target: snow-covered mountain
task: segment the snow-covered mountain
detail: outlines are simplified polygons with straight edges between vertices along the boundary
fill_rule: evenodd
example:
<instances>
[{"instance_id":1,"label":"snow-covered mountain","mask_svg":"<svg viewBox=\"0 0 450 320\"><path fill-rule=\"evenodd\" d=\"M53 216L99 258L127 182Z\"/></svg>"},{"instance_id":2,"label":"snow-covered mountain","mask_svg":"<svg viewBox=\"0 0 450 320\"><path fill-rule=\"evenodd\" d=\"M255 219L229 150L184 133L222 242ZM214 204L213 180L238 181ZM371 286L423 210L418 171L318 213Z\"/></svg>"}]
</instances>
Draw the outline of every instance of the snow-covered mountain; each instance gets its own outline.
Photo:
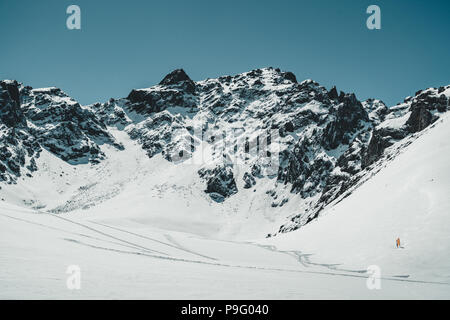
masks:
<instances>
[{"instance_id":1,"label":"snow-covered mountain","mask_svg":"<svg viewBox=\"0 0 450 320\"><path fill-rule=\"evenodd\" d=\"M142 177L149 180L152 190L160 188L162 197L182 186L191 193L175 201L189 216L189 203L208 207L220 218L203 214L207 220L223 222L223 214L238 217L228 219L229 233L239 233L238 229L250 227L257 220L265 220L265 226L258 230L273 234L295 230L315 219L326 206L345 197L392 159L421 132L449 110L450 86L422 90L390 109L381 100L371 99L359 102L354 94L340 92L334 87L328 90L310 79L298 83L294 74L271 68L264 68L237 75L195 82L181 69L168 74L158 85L149 88L132 90L126 98L86 106L82 106L58 88L33 89L11 80L0 81L0 178L2 182L2 199L22 205L26 204L53 212L65 212L94 207L116 197ZM158 172L165 180L152 173L148 177L140 166L143 161L158 165ZM44 195L31 188L35 185L48 185ZM61 172L48 172L56 162ZM109 171L111 180L99 174L102 170ZM126 170L113 171L122 162ZM51 201L45 199L57 190ZM164 176L169 171L177 172L172 176ZM153 202L147 199L143 203L152 206ZM90 178L80 179L81 172ZM181 175L185 179L181 184L178 179ZM40 158L44 151L45 159Z\"/></svg>"},{"instance_id":2,"label":"snow-covered mountain","mask_svg":"<svg viewBox=\"0 0 450 320\"><path fill-rule=\"evenodd\" d=\"M318 219L294 232L290 232L264 241L264 243L286 251L302 249L302 252L314 254L304 256L305 261L328 265L332 270L361 270L370 265L378 265L384 274L391 274L403 279L435 279L448 284L450 279L450 234L449 229L450 217L449 213L450 207L450 144L447 140L450 135L450 118L445 116L422 131L419 136L407 138L402 147L387 151L388 164L385 160L377 164L379 172L359 187L355 187L345 199L325 208ZM393 241L396 237L401 239L401 249L397 250Z\"/></svg>"},{"instance_id":3,"label":"snow-covered mountain","mask_svg":"<svg viewBox=\"0 0 450 320\"><path fill-rule=\"evenodd\" d=\"M445 298L450 296L449 175L450 86L422 90L395 106L387 106L377 98L359 102L354 94L328 90L310 79L299 83L293 73L267 68L236 75L194 82L181 69L170 73L157 86L132 90L126 98L82 106L58 88L33 89L11 80L0 80L0 298L238 298L339 298ZM82 272L82 290L69 291L65 285L67 265L78 265ZM381 269L382 290L369 290L366 284L370 264ZM396 237L401 238L402 248L395 248Z\"/></svg>"}]
</instances>

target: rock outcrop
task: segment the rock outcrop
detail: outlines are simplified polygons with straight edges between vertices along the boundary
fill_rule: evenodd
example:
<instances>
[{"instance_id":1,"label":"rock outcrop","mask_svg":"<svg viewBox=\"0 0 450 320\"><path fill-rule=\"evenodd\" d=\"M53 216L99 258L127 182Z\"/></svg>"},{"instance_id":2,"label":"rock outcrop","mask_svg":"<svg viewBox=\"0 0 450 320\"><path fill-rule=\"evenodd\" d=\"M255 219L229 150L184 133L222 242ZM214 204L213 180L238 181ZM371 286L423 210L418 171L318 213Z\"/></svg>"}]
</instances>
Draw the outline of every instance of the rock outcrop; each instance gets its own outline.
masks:
<instances>
[{"instance_id":1,"label":"rock outcrop","mask_svg":"<svg viewBox=\"0 0 450 320\"><path fill-rule=\"evenodd\" d=\"M110 132L110 126L124 131L142 147L150 158L159 155L176 165L189 159L204 146L210 152L208 159L194 165L197 177L205 184L204 190L215 202L222 203L240 192L252 192L259 188L268 188L266 193L271 199L271 210L280 210L288 201L288 191L308 203L308 208L292 212L288 222L281 226L277 232L287 232L298 228L316 218L323 208L359 184L363 176L372 170L388 151L428 127L449 109L450 86L427 89L397 105L389 108L380 100L374 99L359 101L355 94L340 92L334 87L329 90L312 80L298 81L293 73L271 68L263 68L236 75L194 82L181 68L166 75L159 84L152 87L132 90L127 97L83 107L58 88L32 89L14 81L0 81L0 180L12 183L20 176L29 176L40 168L36 160L44 149L72 165L102 162L104 158L103 145L110 145L120 151L123 147L118 144Z\"/></svg>"}]
</instances>

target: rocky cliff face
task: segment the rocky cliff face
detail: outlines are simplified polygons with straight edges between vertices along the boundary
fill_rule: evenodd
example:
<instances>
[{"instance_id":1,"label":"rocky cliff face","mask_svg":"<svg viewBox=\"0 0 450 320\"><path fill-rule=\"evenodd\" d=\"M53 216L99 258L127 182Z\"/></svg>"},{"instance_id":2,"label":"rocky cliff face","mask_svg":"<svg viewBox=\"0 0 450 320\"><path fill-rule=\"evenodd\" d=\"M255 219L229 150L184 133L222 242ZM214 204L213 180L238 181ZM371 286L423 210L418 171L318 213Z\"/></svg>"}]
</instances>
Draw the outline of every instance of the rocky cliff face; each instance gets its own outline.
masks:
<instances>
[{"instance_id":1,"label":"rocky cliff face","mask_svg":"<svg viewBox=\"0 0 450 320\"><path fill-rule=\"evenodd\" d=\"M288 221L277 231L286 232L298 228L315 218L325 206L359 183L364 173L370 171L389 149L398 142L426 128L449 110L450 86L420 91L397 106L389 108L380 100L359 101L354 94L340 92L334 87L328 90L312 80L306 80L299 83L292 73L266 67L237 75L195 82L181 69L168 74L159 84L150 88L132 90L126 98L83 107L57 88L37 89L25 87L14 81L0 81L0 179L11 183L22 174L31 175L37 168L35 161L43 147L70 164L101 162L104 156L101 145L106 144L122 149L109 132L111 126L128 133L131 138L137 141L150 158L160 153L167 161L175 163L192 160L202 147L208 149L208 158L202 158L197 174L205 184L204 191L216 202L221 203L240 192L237 179L242 179L244 189L259 188L258 181L263 178L273 180L273 186L265 192L272 201L273 210L286 204L289 196L283 189L310 203L306 210L293 212Z\"/></svg>"},{"instance_id":2,"label":"rocky cliff face","mask_svg":"<svg viewBox=\"0 0 450 320\"><path fill-rule=\"evenodd\" d=\"M58 88L34 89L26 87L14 81L0 81L0 136L0 180L12 183L23 174L30 176L37 168L35 159L39 157L43 147L63 160L72 164L85 163L98 163L104 155L99 146L106 143L121 148L109 133L105 124L91 111L81 106Z\"/></svg>"},{"instance_id":3,"label":"rocky cliff face","mask_svg":"<svg viewBox=\"0 0 450 320\"><path fill-rule=\"evenodd\" d=\"M351 93L338 92L334 86L330 91L310 79L299 83L292 73L270 68L255 70L242 74L194 82L181 70L176 70L165 77L158 86L132 91L127 99L116 101L113 108L110 104L99 106L100 112L123 125L125 116L129 134L139 141L150 157L161 152L168 161L182 153L189 158L199 145L199 137L193 132L199 127L203 140L217 147L205 169L198 172L205 182L205 191L216 201L221 202L239 192L235 180L239 171L243 171L244 188L253 188L258 179L268 175L260 154L250 151L259 147L260 139L275 129L279 135L278 146L279 156L275 175L275 191L279 186L288 185L291 192L305 199L315 199L308 211L293 214L290 222L280 228L281 232L292 230L314 219L323 207L357 184L363 170L367 170L382 157L386 149L411 134L427 127L443 112L448 110L448 87L426 90L390 109L381 100L371 99L361 102ZM287 197L273 202L274 207L281 206L287 202ZM238 165L230 160L233 156L243 160ZM229 130L241 132L237 139ZM182 135L173 133L182 130ZM125 115L119 118L116 114Z\"/></svg>"},{"instance_id":4,"label":"rocky cliff face","mask_svg":"<svg viewBox=\"0 0 450 320\"><path fill-rule=\"evenodd\" d=\"M388 109L380 100L370 99L361 103L368 115L369 121L365 123L366 127L357 132L350 141L343 142L345 151L338 157L331 171L327 174L324 186L320 191L320 198L304 212L292 216L291 221L280 227L280 232L285 232L297 229L315 218L326 205L342 196L351 188L359 185L366 174L374 174L376 170L375 165L386 153L386 149L425 129L435 121L444 113L450 110L450 86L433 88L417 92L415 96L406 98L404 102ZM394 156L389 153L388 160ZM392 153L395 155L399 151Z\"/></svg>"}]
</instances>

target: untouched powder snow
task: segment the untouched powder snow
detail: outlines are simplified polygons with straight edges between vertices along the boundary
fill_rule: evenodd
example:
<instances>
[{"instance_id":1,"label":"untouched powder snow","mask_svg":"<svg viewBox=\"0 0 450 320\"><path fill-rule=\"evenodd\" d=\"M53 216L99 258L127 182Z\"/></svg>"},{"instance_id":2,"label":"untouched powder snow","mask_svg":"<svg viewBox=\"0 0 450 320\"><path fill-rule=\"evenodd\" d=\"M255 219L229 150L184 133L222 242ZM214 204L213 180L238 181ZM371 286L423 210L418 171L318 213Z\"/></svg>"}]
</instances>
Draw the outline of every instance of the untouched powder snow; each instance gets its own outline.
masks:
<instances>
[{"instance_id":1,"label":"untouched powder snow","mask_svg":"<svg viewBox=\"0 0 450 320\"><path fill-rule=\"evenodd\" d=\"M446 117L430 128L383 169L341 202L325 210L317 220L296 231L263 241L268 244L275 245L278 250L301 250L312 262L332 264L333 269L363 270L370 265L379 265L383 275L450 283L450 173L449 169L450 157L450 118ZM397 249L394 243L398 236L401 241L401 248Z\"/></svg>"}]
</instances>

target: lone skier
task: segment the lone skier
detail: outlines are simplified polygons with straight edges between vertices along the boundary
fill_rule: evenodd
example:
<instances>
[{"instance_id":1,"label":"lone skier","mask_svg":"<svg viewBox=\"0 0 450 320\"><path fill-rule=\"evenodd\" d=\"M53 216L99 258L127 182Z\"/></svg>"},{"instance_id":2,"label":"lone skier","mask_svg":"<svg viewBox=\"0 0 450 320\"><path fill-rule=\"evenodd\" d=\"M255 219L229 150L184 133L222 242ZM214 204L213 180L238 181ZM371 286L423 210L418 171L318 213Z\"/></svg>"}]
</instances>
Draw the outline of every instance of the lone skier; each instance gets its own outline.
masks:
<instances>
[{"instance_id":1,"label":"lone skier","mask_svg":"<svg viewBox=\"0 0 450 320\"><path fill-rule=\"evenodd\" d=\"M397 238L396 241L396 246L398 249L401 245L400 244L400 238Z\"/></svg>"}]
</instances>

